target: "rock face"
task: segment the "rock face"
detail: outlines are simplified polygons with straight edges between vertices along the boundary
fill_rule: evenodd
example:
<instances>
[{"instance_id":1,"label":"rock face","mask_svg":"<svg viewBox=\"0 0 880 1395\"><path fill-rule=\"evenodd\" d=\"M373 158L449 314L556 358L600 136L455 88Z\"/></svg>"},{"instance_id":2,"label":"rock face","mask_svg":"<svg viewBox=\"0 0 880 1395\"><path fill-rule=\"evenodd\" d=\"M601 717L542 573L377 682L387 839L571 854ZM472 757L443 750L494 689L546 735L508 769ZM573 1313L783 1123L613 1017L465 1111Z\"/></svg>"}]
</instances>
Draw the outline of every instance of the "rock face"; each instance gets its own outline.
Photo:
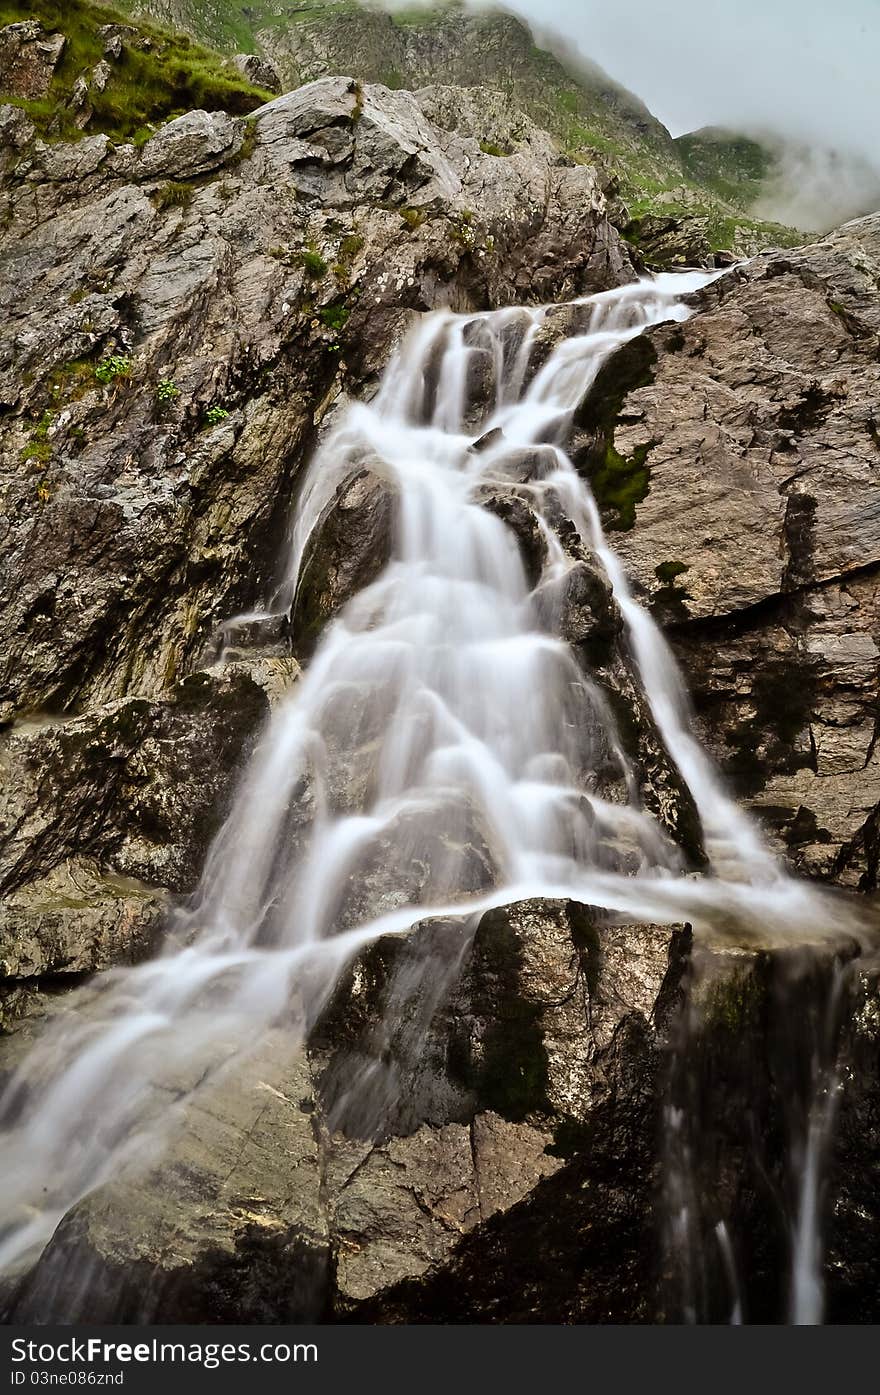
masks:
<instances>
[{"instance_id":1,"label":"rock face","mask_svg":"<svg viewBox=\"0 0 880 1395\"><path fill-rule=\"evenodd\" d=\"M151 949L175 898L188 895L270 704L295 680L320 628L386 557L395 498L364 462L319 523L290 622L270 609L293 493L312 444L350 394L370 392L395 343L419 311L575 297L634 277L593 169L561 162L548 138L499 95L434 87L413 95L340 77L310 83L243 119L195 111L167 124L139 149L96 136L72 145L39 143L22 112L4 108L3 324L0 328L2 791L0 807L0 1014L5 1028L42 1007L42 992ZM302 1057L279 1029L230 1076L201 1092L149 1175L101 1188L74 1207L8 1307L19 1321L648 1321L681 1313L652 1222L660 1165L661 1083L691 1105L695 1140L719 1059L738 1061L711 1128L731 1131L746 1101L768 1146L766 1174L783 1185L779 1100L810 1101L806 1085L776 1070L779 1024L794 1010L818 1022L832 965L811 978L770 952L742 956L717 991L692 956L689 931L622 925L569 902L527 902L488 913L476 928L426 923L408 939L383 939L351 965ZM640 593L667 625L695 693L699 725L733 780L802 870L865 891L876 890L880 849L880 774L875 747L880 639L880 516L877 487L880 216L796 252L768 254L707 289L691 322L659 327L608 362L578 414L573 448ZM846 981L852 1011L839 1035L854 1087L842 1108L831 1243L834 1311L870 1320L877 1276L877 1169L877 966L866 963ZM538 598L628 718L626 733L646 804L698 865L693 817L635 687L606 583L572 540L566 593ZM510 525L535 576L544 544L520 485L541 475L540 452L526 451L484 501ZM772 1208L752 1175L716 1185L728 1219L769 1221ZM752 1313L779 1320L778 1253L756 1255ZM478 829L467 831L469 889L491 885L492 861ZM340 915L357 921L360 894L381 889L382 866L363 866ZM677 1078L683 1021L702 1067ZM543 351L584 312L570 307L550 319ZM169 1122L191 1082L167 1080ZM418 870L388 895L418 899ZM413 991L410 955L432 966ZM352 803L349 772L329 797Z\"/></svg>"},{"instance_id":2,"label":"rock face","mask_svg":"<svg viewBox=\"0 0 880 1395\"><path fill-rule=\"evenodd\" d=\"M876 744L880 649L880 450L877 431L880 217L860 220L797 252L765 255L716 283L702 295L702 312L683 326L662 327L648 335L636 366L624 356L605 373L609 398L618 379L613 447L626 459L645 447L648 476L630 528L614 538L643 595L668 624L694 696L702 729L739 794L755 808L800 869L865 891L877 888L880 773Z\"/></svg>"},{"instance_id":3,"label":"rock face","mask_svg":"<svg viewBox=\"0 0 880 1395\"><path fill-rule=\"evenodd\" d=\"M282 81L275 66L270 60L255 54L237 54L232 60L239 72L257 87L261 88L270 93L281 93L283 85Z\"/></svg>"},{"instance_id":4,"label":"rock face","mask_svg":"<svg viewBox=\"0 0 880 1395\"><path fill-rule=\"evenodd\" d=\"M515 121L517 147L503 160L482 151L477 137L480 98L470 95L468 132L446 130L452 97L424 99L335 77L298 90L244 119L193 111L161 128L140 150L91 136L71 146L37 141L23 113L8 107L2 262L3 329L0 339L3 528L0 537L0 712L6 781L0 838L8 906L4 934L21 939L21 953L4 955L9 983L93 969L142 947L144 909L193 888L208 839L228 803L233 774L268 702L297 672L283 633L227 633L227 621L271 593L296 478L323 420L344 394L370 383L415 312L436 306L479 307L599 289L634 275L591 169L559 166L550 141L524 118ZM36 913L59 875L90 888L55 918Z\"/></svg>"},{"instance_id":5,"label":"rock face","mask_svg":"<svg viewBox=\"0 0 880 1395\"><path fill-rule=\"evenodd\" d=\"M66 44L66 37L62 32L46 33L38 21L29 20L0 28L0 89L13 96L30 100L46 97L56 68L62 57Z\"/></svg>"},{"instance_id":6,"label":"rock face","mask_svg":"<svg viewBox=\"0 0 880 1395\"><path fill-rule=\"evenodd\" d=\"M561 1194L567 1196L567 1240L555 1232L522 1293L510 1282L469 1299L471 1320L542 1318L571 1274L553 1270L579 1253L580 1289L570 1292L564 1311L598 1319L646 1316L653 1271L645 1225L649 1209L657 1041L684 968L687 937L665 929L600 925L583 906L531 901L489 914L461 947L463 973L440 994L427 976L412 1011L419 1022L419 1050L400 1015L382 1053L384 1081L367 1071L383 1014L413 948L398 940L380 941L340 987L312 1042L308 1060L291 1065L290 1044L280 1032L230 1078L200 1096L159 1169L142 1182L101 1188L72 1211L14 1301L12 1315L23 1321L195 1321L436 1320L423 1305L505 1225L548 1226ZM596 1194L571 1185L571 1171L587 1137L592 1141ZM624 1169L613 1195L600 1180L600 1136ZM460 927L427 924L416 931L416 952L425 953L440 935L462 935ZM613 1235L597 1214L600 1204L614 1207Z\"/></svg>"}]
</instances>

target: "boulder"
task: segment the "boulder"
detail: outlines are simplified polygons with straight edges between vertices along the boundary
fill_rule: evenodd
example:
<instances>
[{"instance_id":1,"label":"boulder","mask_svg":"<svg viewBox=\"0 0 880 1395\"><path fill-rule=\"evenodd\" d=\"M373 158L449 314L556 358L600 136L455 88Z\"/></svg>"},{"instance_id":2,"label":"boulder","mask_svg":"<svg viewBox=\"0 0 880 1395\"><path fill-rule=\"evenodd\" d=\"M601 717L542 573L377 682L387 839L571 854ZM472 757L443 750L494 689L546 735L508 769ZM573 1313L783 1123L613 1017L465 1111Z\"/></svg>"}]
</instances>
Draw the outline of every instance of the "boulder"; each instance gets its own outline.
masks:
<instances>
[{"instance_id":1,"label":"boulder","mask_svg":"<svg viewBox=\"0 0 880 1395\"><path fill-rule=\"evenodd\" d=\"M56 69L67 43L66 36L61 32L46 33L36 18L5 26L0 31L0 87L7 94L27 100L39 100L47 95Z\"/></svg>"}]
</instances>

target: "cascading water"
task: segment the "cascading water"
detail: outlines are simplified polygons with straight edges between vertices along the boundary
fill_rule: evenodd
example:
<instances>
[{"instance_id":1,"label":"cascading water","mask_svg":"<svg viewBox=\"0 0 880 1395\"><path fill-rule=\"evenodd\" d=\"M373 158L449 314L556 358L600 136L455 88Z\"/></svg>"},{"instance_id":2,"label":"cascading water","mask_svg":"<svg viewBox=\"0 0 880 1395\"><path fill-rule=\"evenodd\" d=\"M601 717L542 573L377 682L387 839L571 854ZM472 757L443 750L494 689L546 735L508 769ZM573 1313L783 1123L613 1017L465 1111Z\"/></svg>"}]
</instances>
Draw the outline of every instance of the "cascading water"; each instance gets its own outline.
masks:
<instances>
[{"instance_id":1,"label":"cascading water","mask_svg":"<svg viewBox=\"0 0 880 1395\"><path fill-rule=\"evenodd\" d=\"M10 1269L37 1253L69 1206L101 1182L152 1157L195 1090L280 1022L302 1041L326 1003L340 973L363 946L427 920L469 922L493 906L533 897L566 897L638 921L736 927L740 933L821 934L839 910L781 869L724 788L691 729L683 684L661 632L635 599L619 561L605 539L595 501L562 447L572 416L610 354L649 325L690 315L681 297L706 283L704 274L663 276L596 296L576 308L584 326L533 367L550 310L520 308L464 317L441 312L425 317L390 367L374 401L352 405L311 465L295 521L283 605L291 602L317 530L342 485L363 470L382 481L396 502L393 554L384 569L328 626L304 675L271 718L206 866L199 892L158 959L98 978L44 1035L16 1074L3 1098L1 1267ZM639 798L637 780L602 693L549 623L547 603L573 564L559 534L566 519L611 587L656 729L699 815L708 865L699 876ZM515 536L490 503L498 486L514 487L536 517L544 552L542 576L531 585ZM472 357L480 353L491 378L489 410L474 421L468 387ZM449 974L462 956L461 934L450 937Z\"/></svg>"}]
</instances>

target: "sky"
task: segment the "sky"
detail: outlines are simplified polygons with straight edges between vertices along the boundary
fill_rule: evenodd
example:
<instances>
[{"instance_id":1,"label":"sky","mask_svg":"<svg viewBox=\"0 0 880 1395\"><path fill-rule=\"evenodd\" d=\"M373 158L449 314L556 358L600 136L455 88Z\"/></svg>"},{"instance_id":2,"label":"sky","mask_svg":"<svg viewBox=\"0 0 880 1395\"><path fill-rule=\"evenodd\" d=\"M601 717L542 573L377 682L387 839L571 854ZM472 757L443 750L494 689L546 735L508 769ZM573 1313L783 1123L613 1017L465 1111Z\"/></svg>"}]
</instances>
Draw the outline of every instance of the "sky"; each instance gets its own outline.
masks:
<instances>
[{"instance_id":1,"label":"sky","mask_svg":"<svg viewBox=\"0 0 880 1395\"><path fill-rule=\"evenodd\" d=\"M803 147L793 159L789 185L819 207L841 186L864 178L857 162L864 161L880 173L880 0L506 0L504 7L526 19L545 43L550 33L595 62L642 99L675 135L709 125L725 126L751 134L772 133ZM844 168L829 164L828 150L844 157ZM471 8L479 8L482 0L470 0ZM849 197L841 187L841 204Z\"/></svg>"},{"instance_id":2,"label":"sky","mask_svg":"<svg viewBox=\"0 0 880 1395\"><path fill-rule=\"evenodd\" d=\"M530 21L535 28L551 27L643 99L675 135L706 125L767 127L782 134L877 158L880 141L880 0L509 0L507 7Z\"/></svg>"}]
</instances>

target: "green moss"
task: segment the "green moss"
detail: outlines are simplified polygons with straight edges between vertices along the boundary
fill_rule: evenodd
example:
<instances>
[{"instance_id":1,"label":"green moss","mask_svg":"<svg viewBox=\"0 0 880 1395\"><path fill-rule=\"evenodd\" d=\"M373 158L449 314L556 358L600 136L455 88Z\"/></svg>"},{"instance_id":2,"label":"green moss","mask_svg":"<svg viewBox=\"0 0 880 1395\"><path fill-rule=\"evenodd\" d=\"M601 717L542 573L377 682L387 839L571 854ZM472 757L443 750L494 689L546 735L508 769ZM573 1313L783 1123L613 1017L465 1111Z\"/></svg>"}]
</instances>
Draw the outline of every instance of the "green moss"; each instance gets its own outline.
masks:
<instances>
[{"instance_id":1,"label":"green moss","mask_svg":"<svg viewBox=\"0 0 880 1395\"><path fill-rule=\"evenodd\" d=\"M480 148L482 152L488 155L496 157L504 157L511 153L497 144L484 140L480 140Z\"/></svg>"},{"instance_id":2,"label":"green moss","mask_svg":"<svg viewBox=\"0 0 880 1395\"><path fill-rule=\"evenodd\" d=\"M610 531L627 531L634 526L636 505L646 497L650 483L650 470L646 462L651 448L650 443L638 446L630 457L624 457L610 442L606 444L603 462L590 472L590 482L597 504L604 514L611 514L605 525Z\"/></svg>"},{"instance_id":3,"label":"green moss","mask_svg":"<svg viewBox=\"0 0 880 1395\"><path fill-rule=\"evenodd\" d=\"M658 580L664 585L671 585L676 579L689 571L689 567L685 564L679 561L668 561L658 565L655 569L655 574Z\"/></svg>"},{"instance_id":4,"label":"green moss","mask_svg":"<svg viewBox=\"0 0 880 1395\"><path fill-rule=\"evenodd\" d=\"M646 497L650 484L650 471L647 461L654 442L641 443L629 456L622 455L615 446L615 432L627 395L653 381L656 350L649 339L640 336L621 347L604 365L587 397L576 415L576 426L592 436L593 444L588 450L583 466L607 528L613 531L627 531L634 525L637 505Z\"/></svg>"},{"instance_id":5,"label":"green moss","mask_svg":"<svg viewBox=\"0 0 880 1395\"><path fill-rule=\"evenodd\" d=\"M317 250L311 248L303 251L299 256L299 260L307 275L314 280L319 280L326 276L329 268L327 263Z\"/></svg>"},{"instance_id":6,"label":"green moss","mask_svg":"<svg viewBox=\"0 0 880 1395\"><path fill-rule=\"evenodd\" d=\"M764 996L763 976L755 972L751 960L708 984L702 1006L703 1030L710 1033L721 1031L739 1037L755 1027L762 1011Z\"/></svg>"}]
</instances>

